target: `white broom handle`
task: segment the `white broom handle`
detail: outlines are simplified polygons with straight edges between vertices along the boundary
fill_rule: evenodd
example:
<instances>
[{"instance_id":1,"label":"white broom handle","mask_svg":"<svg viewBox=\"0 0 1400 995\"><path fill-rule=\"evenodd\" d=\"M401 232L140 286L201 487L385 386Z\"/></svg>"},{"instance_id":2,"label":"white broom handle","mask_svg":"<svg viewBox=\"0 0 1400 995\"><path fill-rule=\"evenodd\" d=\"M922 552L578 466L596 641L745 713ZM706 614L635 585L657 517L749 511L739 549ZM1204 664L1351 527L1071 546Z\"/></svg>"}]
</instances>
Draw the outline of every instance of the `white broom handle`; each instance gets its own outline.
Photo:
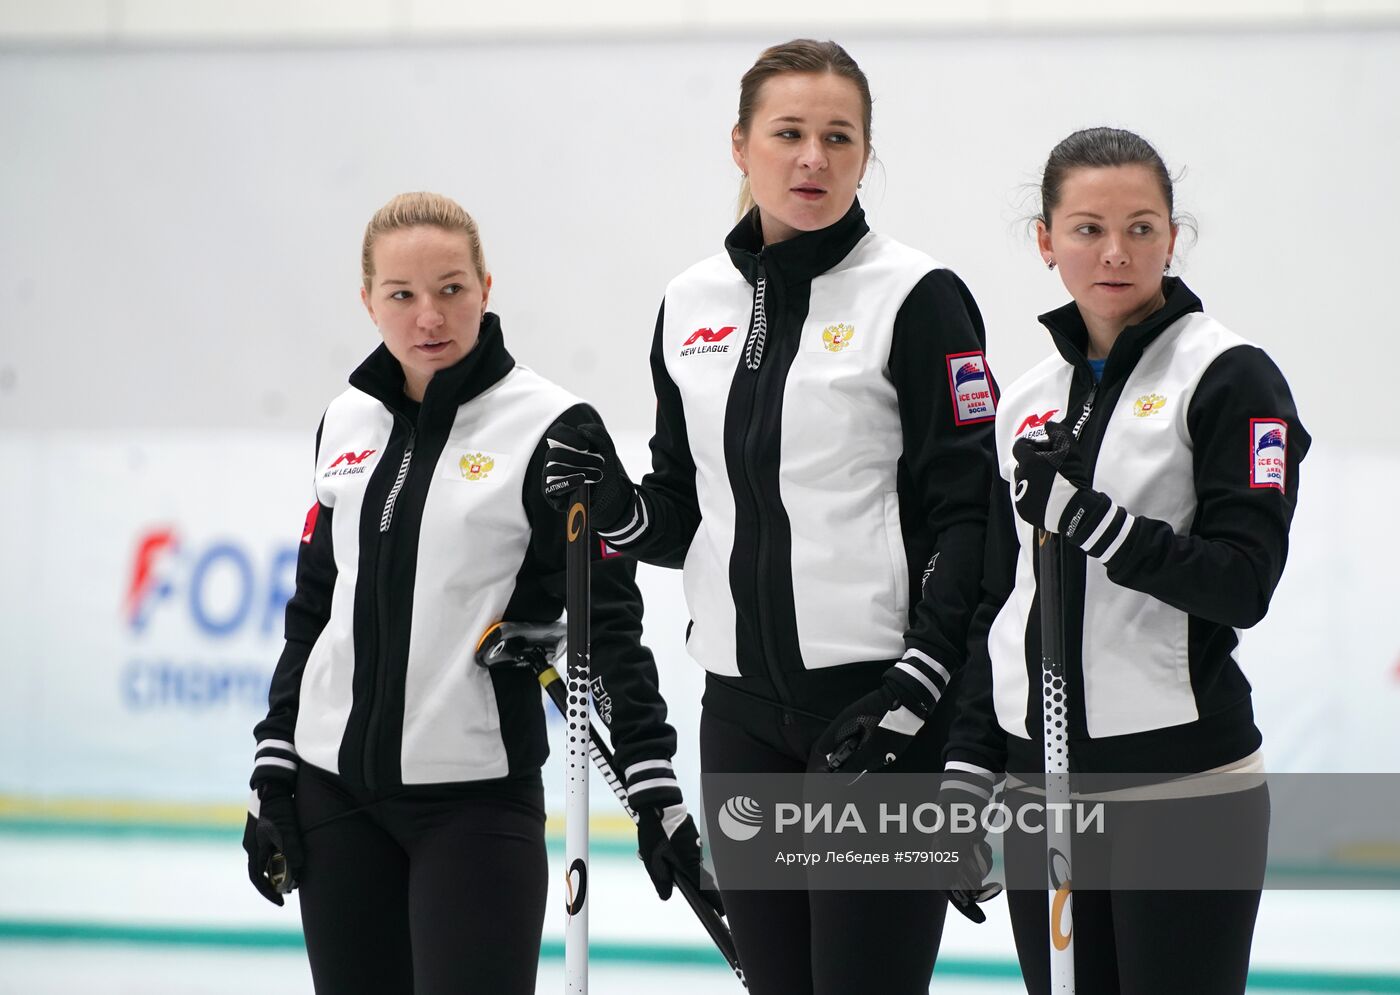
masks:
<instances>
[{"instance_id":1,"label":"white broom handle","mask_svg":"<svg viewBox=\"0 0 1400 995\"><path fill-rule=\"evenodd\" d=\"M566 672L567 703L566 716L567 733L565 818L566 914L565 939L565 978L567 995L586 995L588 990L589 814L589 757L591 742L589 718L590 668L590 553L589 504L586 484L573 491L566 519L566 598L568 658Z\"/></svg>"}]
</instances>

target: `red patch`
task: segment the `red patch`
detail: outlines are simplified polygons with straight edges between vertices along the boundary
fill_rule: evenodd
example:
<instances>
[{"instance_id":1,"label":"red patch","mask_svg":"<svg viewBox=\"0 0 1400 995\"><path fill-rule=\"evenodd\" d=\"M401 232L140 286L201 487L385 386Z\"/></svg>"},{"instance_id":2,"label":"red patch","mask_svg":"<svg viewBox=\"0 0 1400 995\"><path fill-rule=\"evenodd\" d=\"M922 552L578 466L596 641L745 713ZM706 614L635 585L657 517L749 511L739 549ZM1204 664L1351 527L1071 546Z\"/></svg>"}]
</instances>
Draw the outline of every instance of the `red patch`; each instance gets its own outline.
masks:
<instances>
[{"instance_id":1,"label":"red patch","mask_svg":"<svg viewBox=\"0 0 1400 995\"><path fill-rule=\"evenodd\" d=\"M609 546L606 542L600 539L599 541L600 549L600 558L604 559L620 557L623 554Z\"/></svg>"},{"instance_id":2,"label":"red patch","mask_svg":"<svg viewBox=\"0 0 1400 995\"><path fill-rule=\"evenodd\" d=\"M313 535L318 517L320 505L318 501L312 505L308 511L305 520L303 532L301 540L302 544L309 544L312 540Z\"/></svg>"}]
</instances>

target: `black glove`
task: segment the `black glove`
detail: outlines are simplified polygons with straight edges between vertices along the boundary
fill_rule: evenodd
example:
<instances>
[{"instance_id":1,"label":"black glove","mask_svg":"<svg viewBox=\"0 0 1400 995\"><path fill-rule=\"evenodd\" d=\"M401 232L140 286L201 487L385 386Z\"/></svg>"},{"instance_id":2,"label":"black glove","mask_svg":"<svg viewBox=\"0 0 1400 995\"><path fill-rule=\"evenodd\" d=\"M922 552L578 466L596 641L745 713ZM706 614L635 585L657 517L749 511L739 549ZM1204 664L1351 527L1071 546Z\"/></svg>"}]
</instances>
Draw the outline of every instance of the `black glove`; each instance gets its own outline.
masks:
<instances>
[{"instance_id":1,"label":"black glove","mask_svg":"<svg viewBox=\"0 0 1400 995\"><path fill-rule=\"evenodd\" d=\"M950 679L949 671L926 654L910 648L902 660L883 675L881 686L859 699L835 717L815 744L809 770L830 772L841 771L858 775L889 766L908 747L933 711Z\"/></svg>"},{"instance_id":2,"label":"black glove","mask_svg":"<svg viewBox=\"0 0 1400 995\"><path fill-rule=\"evenodd\" d=\"M975 924L986 922L986 915L978 905L999 895L1004 887L999 883L986 884L986 878L992 868L992 852L990 844L984 839L970 841L956 850L959 859L956 863L957 884L947 891L950 905Z\"/></svg>"},{"instance_id":3,"label":"black glove","mask_svg":"<svg viewBox=\"0 0 1400 995\"><path fill-rule=\"evenodd\" d=\"M569 493L582 484L591 484L590 507L595 532L610 531L626 523L626 516L632 514L636 506L636 490L618 459L614 444L604 426L594 423L574 427L557 421L546 433L547 450L543 475L544 495L551 505L562 512L567 510Z\"/></svg>"},{"instance_id":4,"label":"black glove","mask_svg":"<svg viewBox=\"0 0 1400 995\"><path fill-rule=\"evenodd\" d=\"M1012 454L1016 462L1014 499L1017 513L1028 524L1051 533L1057 533L1090 556L1107 559L1115 553L1126 539L1134 519L1107 496L1089 486L1090 475L1070 429L1061 422L1052 421L1045 425L1046 437L1037 439L1022 438L1013 443Z\"/></svg>"},{"instance_id":5,"label":"black glove","mask_svg":"<svg viewBox=\"0 0 1400 995\"><path fill-rule=\"evenodd\" d=\"M291 788L283 782L271 781L260 785L251 796L243 844L248 856L249 877L255 888L268 900L279 906L285 905L283 895L295 889L304 863L302 847Z\"/></svg>"},{"instance_id":6,"label":"black glove","mask_svg":"<svg viewBox=\"0 0 1400 995\"><path fill-rule=\"evenodd\" d=\"M689 880L720 915L724 915L724 908L715 882L703 866L700 839L693 820L687 813L683 803L661 809L647 808L639 812L638 831L639 855L661 900L670 899L675 881L682 878Z\"/></svg>"},{"instance_id":7,"label":"black glove","mask_svg":"<svg viewBox=\"0 0 1400 995\"><path fill-rule=\"evenodd\" d=\"M950 904L971 921L978 924L985 922L987 915L977 906L999 895L1003 889L1001 883L985 884L992 865L992 853L982 821L983 812L992 799L995 781L990 771L969 764L950 762L946 767L936 802L945 815L945 823L936 840L935 849L957 854L956 861L941 864L953 872L956 881L947 891ZM970 811L974 820L970 831L960 832L958 818L965 819Z\"/></svg>"}]
</instances>

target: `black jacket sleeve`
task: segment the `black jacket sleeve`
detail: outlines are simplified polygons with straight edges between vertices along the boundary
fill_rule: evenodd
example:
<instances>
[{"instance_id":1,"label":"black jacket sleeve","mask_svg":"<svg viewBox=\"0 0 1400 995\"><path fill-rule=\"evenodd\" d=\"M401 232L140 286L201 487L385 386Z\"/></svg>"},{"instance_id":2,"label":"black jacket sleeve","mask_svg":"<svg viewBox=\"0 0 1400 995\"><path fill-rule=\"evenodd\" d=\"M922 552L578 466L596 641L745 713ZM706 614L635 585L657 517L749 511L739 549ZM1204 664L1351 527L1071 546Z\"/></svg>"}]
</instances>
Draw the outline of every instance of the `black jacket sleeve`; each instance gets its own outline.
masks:
<instances>
[{"instance_id":1,"label":"black jacket sleeve","mask_svg":"<svg viewBox=\"0 0 1400 995\"><path fill-rule=\"evenodd\" d=\"M955 710L944 756L945 764L970 766L989 774L1004 772L1006 765L1006 734L996 718L993 700L993 680L988 645L988 635L992 625L1013 591L1020 545L1007 483L994 473L990 498L991 505L987 528L981 598L970 626L968 641L968 657L953 705Z\"/></svg>"},{"instance_id":2,"label":"black jacket sleeve","mask_svg":"<svg viewBox=\"0 0 1400 995\"><path fill-rule=\"evenodd\" d=\"M1289 530L1297 499L1299 467L1311 444L1282 373L1262 349L1240 345L1218 356L1201 378L1188 409L1187 425L1192 441L1197 509L1189 535L1179 535L1164 521L1136 517L1123 544L1105 564L1112 582L1150 595L1185 612L1212 622L1245 629L1262 620L1286 562ZM1254 477L1255 446L1252 420L1282 421L1286 426L1286 476L1283 488L1256 484Z\"/></svg>"},{"instance_id":3,"label":"black jacket sleeve","mask_svg":"<svg viewBox=\"0 0 1400 995\"><path fill-rule=\"evenodd\" d=\"M285 620L285 643L270 684L268 714L254 728L256 747L254 770L250 781L252 788L273 780L294 784L298 760L293 743L298 711L301 680L307 658L329 619L337 573L332 544L332 508L316 502L308 511L297 559L295 590L286 607ZM315 465L319 465L321 428L317 428Z\"/></svg>"},{"instance_id":4,"label":"black jacket sleeve","mask_svg":"<svg viewBox=\"0 0 1400 995\"><path fill-rule=\"evenodd\" d=\"M671 763L676 744L675 730L666 722L667 708L660 692L657 669L651 651L641 643L643 604L635 579L636 564L595 538L591 554L591 688L596 712L608 728L619 769L634 807L662 807L682 801ZM539 486L548 443L542 438L532 457L523 493L532 532L530 552L536 574L554 606L564 601L566 557L563 516L547 503ZM573 426L602 422L599 415L590 405L578 404L565 411L558 420ZM509 619L519 621L547 621L543 619Z\"/></svg>"},{"instance_id":5,"label":"black jacket sleeve","mask_svg":"<svg viewBox=\"0 0 1400 995\"><path fill-rule=\"evenodd\" d=\"M609 543L630 556L660 566L680 568L700 522L695 476L696 470L689 445L682 400L678 389L666 368L662 343L665 309L664 301L656 323L650 360L657 405L655 431L650 443L652 468L638 488L634 513L621 529L615 529L605 535Z\"/></svg>"},{"instance_id":6,"label":"black jacket sleeve","mask_svg":"<svg viewBox=\"0 0 1400 995\"><path fill-rule=\"evenodd\" d=\"M904 450L899 467L899 490L913 496L913 507L900 511L920 517L930 556L923 568L922 595L914 605L905 639L906 647L930 657L951 673L963 666L969 624L979 599L989 490L994 475L993 418L958 425L956 401L950 386L948 356L985 351L985 333L980 312L967 287L950 270L937 269L924 276L906 298L896 318L888 372L897 390ZM987 388L996 392L989 370Z\"/></svg>"}]
</instances>

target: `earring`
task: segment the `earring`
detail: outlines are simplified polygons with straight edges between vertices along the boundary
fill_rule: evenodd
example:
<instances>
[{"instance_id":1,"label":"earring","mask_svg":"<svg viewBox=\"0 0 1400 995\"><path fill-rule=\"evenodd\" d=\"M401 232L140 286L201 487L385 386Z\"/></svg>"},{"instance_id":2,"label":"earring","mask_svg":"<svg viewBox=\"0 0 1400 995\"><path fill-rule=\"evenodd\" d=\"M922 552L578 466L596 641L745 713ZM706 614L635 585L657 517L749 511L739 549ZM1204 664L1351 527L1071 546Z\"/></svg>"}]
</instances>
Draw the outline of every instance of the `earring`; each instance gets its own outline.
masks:
<instances>
[{"instance_id":1,"label":"earring","mask_svg":"<svg viewBox=\"0 0 1400 995\"><path fill-rule=\"evenodd\" d=\"M1050 260L1046 260L1047 269L1051 271L1055 270L1056 264L1053 259L1048 259Z\"/></svg>"},{"instance_id":2,"label":"earring","mask_svg":"<svg viewBox=\"0 0 1400 995\"><path fill-rule=\"evenodd\" d=\"M1169 260L1164 264L1164 268L1163 272L1165 273L1169 272L1171 264L1171 260Z\"/></svg>"},{"instance_id":3,"label":"earring","mask_svg":"<svg viewBox=\"0 0 1400 995\"><path fill-rule=\"evenodd\" d=\"M863 181L858 181L857 188L858 189L862 189L863 187Z\"/></svg>"}]
</instances>

